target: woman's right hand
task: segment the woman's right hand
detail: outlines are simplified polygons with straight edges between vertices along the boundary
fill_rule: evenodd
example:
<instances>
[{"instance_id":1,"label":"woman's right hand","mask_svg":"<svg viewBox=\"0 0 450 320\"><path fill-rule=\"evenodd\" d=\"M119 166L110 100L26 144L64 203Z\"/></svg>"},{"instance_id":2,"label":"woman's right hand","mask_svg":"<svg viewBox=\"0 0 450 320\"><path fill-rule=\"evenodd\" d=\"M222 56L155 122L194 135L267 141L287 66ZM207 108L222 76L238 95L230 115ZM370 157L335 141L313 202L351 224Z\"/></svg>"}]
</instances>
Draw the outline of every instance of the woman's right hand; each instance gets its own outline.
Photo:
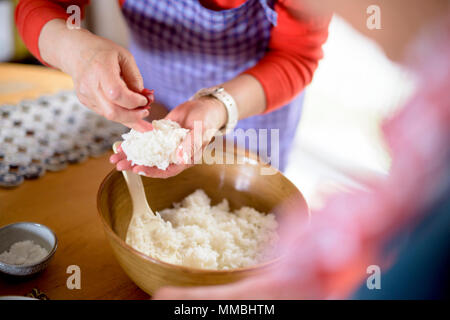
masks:
<instances>
[{"instance_id":1,"label":"woman's right hand","mask_svg":"<svg viewBox=\"0 0 450 320\"><path fill-rule=\"evenodd\" d=\"M84 29L68 29L63 20L56 19L48 22L41 31L39 42L39 47L42 59L49 64L56 67L69 74L73 79L76 92L80 102L94 111L110 120L118 122L139 131L146 131L151 129L150 123L142 119L149 115L147 96L141 94L144 89L143 80L133 57L129 51L111 41L95 35Z\"/></svg>"}]
</instances>

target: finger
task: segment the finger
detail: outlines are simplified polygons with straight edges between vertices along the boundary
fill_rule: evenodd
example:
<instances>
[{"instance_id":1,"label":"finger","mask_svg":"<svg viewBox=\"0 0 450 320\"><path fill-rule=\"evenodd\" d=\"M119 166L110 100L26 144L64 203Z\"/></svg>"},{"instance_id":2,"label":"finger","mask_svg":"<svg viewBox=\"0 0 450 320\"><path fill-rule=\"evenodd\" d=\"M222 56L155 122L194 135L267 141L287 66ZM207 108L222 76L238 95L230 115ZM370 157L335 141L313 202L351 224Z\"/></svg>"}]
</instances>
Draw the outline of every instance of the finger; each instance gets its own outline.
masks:
<instances>
[{"instance_id":1,"label":"finger","mask_svg":"<svg viewBox=\"0 0 450 320\"><path fill-rule=\"evenodd\" d=\"M124 152L118 152L118 153L111 155L109 159L112 164L115 164L124 159L126 159L126 156Z\"/></svg>"},{"instance_id":2,"label":"finger","mask_svg":"<svg viewBox=\"0 0 450 320\"><path fill-rule=\"evenodd\" d=\"M120 171L128 170L132 170L133 167L131 161L125 160L127 159L121 159L116 165L116 169Z\"/></svg>"},{"instance_id":3,"label":"finger","mask_svg":"<svg viewBox=\"0 0 450 320\"><path fill-rule=\"evenodd\" d=\"M140 92L144 90L144 85L143 78L135 61L134 57L130 54L119 54L119 65L121 70L121 74L123 79L126 84L132 91L136 92Z\"/></svg>"},{"instance_id":4,"label":"finger","mask_svg":"<svg viewBox=\"0 0 450 320\"><path fill-rule=\"evenodd\" d=\"M142 90L141 93L142 94L147 98L147 102L146 107L150 106L154 101L154 90L150 90L145 88L145 89Z\"/></svg>"},{"instance_id":5,"label":"finger","mask_svg":"<svg viewBox=\"0 0 450 320\"><path fill-rule=\"evenodd\" d=\"M121 107L109 104L106 108L108 109L103 108L104 112L104 116L109 120L119 122L131 128L135 128L139 131L145 131L144 128L151 128L151 124L142 119L149 115L149 111L144 109L145 110L129 110L121 108ZM150 126L146 125L147 122Z\"/></svg>"},{"instance_id":6,"label":"finger","mask_svg":"<svg viewBox=\"0 0 450 320\"><path fill-rule=\"evenodd\" d=\"M176 108L168 112L164 118L165 119L170 120L179 123L180 125L184 122L186 115L184 112L180 112L179 108Z\"/></svg>"},{"instance_id":7,"label":"finger","mask_svg":"<svg viewBox=\"0 0 450 320\"><path fill-rule=\"evenodd\" d=\"M132 165L131 161L127 160L127 156L126 155L123 151L120 143L116 148L117 152L110 157L110 162L114 164L116 164L116 169L119 171L128 170L132 170Z\"/></svg>"},{"instance_id":8,"label":"finger","mask_svg":"<svg viewBox=\"0 0 450 320\"><path fill-rule=\"evenodd\" d=\"M139 122L139 128L144 127L144 124L141 123L142 118L144 118L149 115L149 111L146 109L139 108L135 110L124 109L119 106L114 104L107 100L102 91L97 91L96 104L101 107L102 113L108 120L119 122L128 126L128 127L132 127L132 125Z\"/></svg>"},{"instance_id":9,"label":"finger","mask_svg":"<svg viewBox=\"0 0 450 320\"><path fill-rule=\"evenodd\" d=\"M163 170L161 170L156 167L152 167L140 165L136 165L138 166L134 166L132 170L133 172L138 174L141 175L154 178L164 178L165 176L163 172Z\"/></svg>"},{"instance_id":10,"label":"finger","mask_svg":"<svg viewBox=\"0 0 450 320\"><path fill-rule=\"evenodd\" d=\"M168 178L176 175L180 173L189 167L188 165L176 165L172 164L165 170L158 169L157 167L139 166L137 166L133 167L133 172L142 175L149 177L156 178Z\"/></svg>"},{"instance_id":11,"label":"finger","mask_svg":"<svg viewBox=\"0 0 450 320\"><path fill-rule=\"evenodd\" d=\"M153 130L152 124L145 120L141 119L133 123L127 124L126 125L131 128L135 130L140 132L144 132Z\"/></svg>"},{"instance_id":12,"label":"finger","mask_svg":"<svg viewBox=\"0 0 450 320\"><path fill-rule=\"evenodd\" d=\"M179 122L178 119L178 115L177 117L176 112L173 112L173 110L169 112L165 117L165 119L177 122Z\"/></svg>"},{"instance_id":13,"label":"finger","mask_svg":"<svg viewBox=\"0 0 450 320\"><path fill-rule=\"evenodd\" d=\"M167 178L167 174L165 171L165 170L158 169L157 167L139 166L134 166L136 167L133 167L132 171L140 175L143 175L148 177L157 178Z\"/></svg>"},{"instance_id":14,"label":"finger","mask_svg":"<svg viewBox=\"0 0 450 320\"><path fill-rule=\"evenodd\" d=\"M102 90L109 101L123 108L130 109L134 109L138 107L147 105L147 98L141 94L134 92L128 88L126 83L121 77L121 73L120 66L117 64L110 68L106 68L99 73L99 79L101 86Z\"/></svg>"}]
</instances>

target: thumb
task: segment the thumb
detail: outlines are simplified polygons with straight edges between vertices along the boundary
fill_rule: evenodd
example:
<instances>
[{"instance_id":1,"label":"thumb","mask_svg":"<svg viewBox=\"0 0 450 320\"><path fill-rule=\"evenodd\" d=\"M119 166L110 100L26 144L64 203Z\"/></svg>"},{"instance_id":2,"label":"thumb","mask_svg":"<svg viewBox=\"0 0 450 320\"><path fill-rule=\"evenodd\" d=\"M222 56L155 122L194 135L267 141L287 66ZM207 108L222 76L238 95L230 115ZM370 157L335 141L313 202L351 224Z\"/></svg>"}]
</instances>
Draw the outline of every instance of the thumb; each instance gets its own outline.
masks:
<instances>
[{"instance_id":1,"label":"thumb","mask_svg":"<svg viewBox=\"0 0 450 320\"><path fill-rule=\"evenodd\" d=\"M128 126L135 130L140 132L144 132L153 130L153 127L151 123L145 120L141 119L137 121Z\"/></svg>"}]
</instances>

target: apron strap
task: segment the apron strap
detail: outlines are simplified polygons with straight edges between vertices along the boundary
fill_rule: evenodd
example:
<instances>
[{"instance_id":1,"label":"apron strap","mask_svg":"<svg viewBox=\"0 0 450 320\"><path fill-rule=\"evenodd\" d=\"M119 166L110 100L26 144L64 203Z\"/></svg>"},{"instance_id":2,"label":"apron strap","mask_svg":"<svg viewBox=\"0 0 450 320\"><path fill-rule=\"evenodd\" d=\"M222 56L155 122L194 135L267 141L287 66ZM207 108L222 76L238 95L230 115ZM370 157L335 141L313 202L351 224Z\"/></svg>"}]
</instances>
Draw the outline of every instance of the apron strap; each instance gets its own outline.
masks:
<instances>
[{"instance_id":1,"label":"apron strap","mask_svg":"<svg viewBox=\"0 0 450 320\"><path fill-rule=\"evenodd\" d=\"M265 12L266 16L271 23L275 26L277 25L277 19L278 15L276 11L273 8L275 0L259 0L259 1Z\"/></svg>"}]
</instances>

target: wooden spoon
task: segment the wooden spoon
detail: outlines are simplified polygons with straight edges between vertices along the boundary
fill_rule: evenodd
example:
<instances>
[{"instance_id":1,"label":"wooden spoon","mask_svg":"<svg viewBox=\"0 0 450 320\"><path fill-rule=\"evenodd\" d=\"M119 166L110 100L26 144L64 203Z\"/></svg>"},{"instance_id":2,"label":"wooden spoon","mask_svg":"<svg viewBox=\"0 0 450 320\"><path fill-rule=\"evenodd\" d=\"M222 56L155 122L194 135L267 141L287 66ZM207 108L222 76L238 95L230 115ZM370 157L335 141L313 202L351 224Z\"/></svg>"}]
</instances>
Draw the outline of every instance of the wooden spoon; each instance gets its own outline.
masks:
<instances>
[{"instance_id":1,"label":"wooden spoon","mask_svg":"<svg viewBox=\"0 0 450 320\"><path fill-rule=\"evenodd\" d=\"M148 204L143 184L140 176L130 171L123 170L122 173L124 177L128 187L132 201L132 217L136 217L142 215L156 216ZM114 153L117 153L120 142L118 141L113 144L113 149Z\"/></svg>"}]
</instances>

